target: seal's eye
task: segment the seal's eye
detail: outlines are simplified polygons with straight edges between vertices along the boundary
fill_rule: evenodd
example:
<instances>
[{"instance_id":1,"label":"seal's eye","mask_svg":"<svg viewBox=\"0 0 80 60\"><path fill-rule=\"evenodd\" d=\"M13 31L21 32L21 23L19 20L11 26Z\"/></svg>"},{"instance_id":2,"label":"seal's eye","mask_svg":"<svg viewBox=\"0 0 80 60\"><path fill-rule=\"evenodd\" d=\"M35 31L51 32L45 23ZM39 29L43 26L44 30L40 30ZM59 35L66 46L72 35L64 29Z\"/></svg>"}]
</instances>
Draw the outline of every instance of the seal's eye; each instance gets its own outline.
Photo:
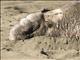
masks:
<instances>
[{"instance_id":1,"label":"seal's eye","mask_svg":"<svg viewBox=\"0 0 80 60\"><path fill-rule=\"evenodd\" d=\"M58 13L55 13L55 15L58 15Z\"/></svg>"},{"instance_id":2,"label":"seal's eye","mask_svg":"<svg viewBox=\"0 0 80 60\"><path fill-rule=\"evenodd\" d=\"M55 15L62 14L62 12L58 12L60 13L55 13Z\"/></svg>"},{"instance_id":3,"label":"seal's eye","mask_svg":"<svg viewBox=\"0 0 80 60\"><path fill-rule=\"evenodd\" d=\"M62 12L58 13L61 14L62 14Z\"/></svg>"}]
</instances>

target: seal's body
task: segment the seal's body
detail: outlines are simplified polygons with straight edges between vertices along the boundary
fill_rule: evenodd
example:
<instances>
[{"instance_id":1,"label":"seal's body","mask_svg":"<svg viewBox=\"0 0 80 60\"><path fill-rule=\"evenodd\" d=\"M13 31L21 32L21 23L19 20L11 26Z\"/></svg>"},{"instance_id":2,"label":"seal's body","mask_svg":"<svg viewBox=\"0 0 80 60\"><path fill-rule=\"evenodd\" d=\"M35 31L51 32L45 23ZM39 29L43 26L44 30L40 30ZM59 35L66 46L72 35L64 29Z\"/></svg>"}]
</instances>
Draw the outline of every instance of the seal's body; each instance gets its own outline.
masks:
<instances>
[{"instance_id":1,"label":"seal's body","mask_svg":"<svg viewBox=\"0 0 80 60\"><path fill-rule=\"evenodd\" d=\"M63 13L61 9L55 9L56 10L48 11L48 12L45 12L46 10L42 12L36 12L36 13L32 13L32 14L30 14L24 18L20 20L19 24L16 25L10 30L10 36L9 37L10 40L24 39L30 36L31 34L32 36L38 36L39 35L40 36L40 35L44 35L47 34L47 35L50 35L50 33L52 33L53 30L52 30L52 27L54 23L57 23L59 20L61 20L63 16ZM48 25L51 24L51 26ZM46 23L47 21L48 23ZM50 21L51 23L49 23ZM53 23L53 22L55 22ZM45 12L45 13L44 12Z\"/></svg>"},{"instance_id":2,"label":"seal's body","mask_svg":"<svg viewBox=\"0 0 80 60\"><path fill-rule=\"evenodd\" d=\"M43 14L40 12L36 12L38 13L34 13L30 14L26 17L20 20L19 24L17 24L10 30L9 39L11 40L24 39L28 37L29 37L29 35L39 28L42 20L43 20Z\"/></svg>"}]
</instances>

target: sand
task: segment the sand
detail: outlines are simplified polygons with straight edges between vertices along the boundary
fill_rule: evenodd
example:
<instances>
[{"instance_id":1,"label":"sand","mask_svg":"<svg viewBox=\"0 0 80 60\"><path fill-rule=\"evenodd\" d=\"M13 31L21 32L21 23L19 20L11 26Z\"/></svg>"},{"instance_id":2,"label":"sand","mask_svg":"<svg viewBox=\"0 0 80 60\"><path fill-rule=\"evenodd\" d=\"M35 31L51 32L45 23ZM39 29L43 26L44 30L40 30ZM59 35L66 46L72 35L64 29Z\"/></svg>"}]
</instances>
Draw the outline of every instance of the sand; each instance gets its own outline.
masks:
<instances>
[{"instance_id":1,"label":"sand","mask_svg":"<svg viewBox=\"0 0 80 60\"><path fill-rule=\"evenodd\" d=\"M37 36L30 39L23 40L25 41L23 42L22 40L15 42L17 43L9 41L8 36L9 36L9 32L12 27L20 21L20 19L31 13L38 11L39 11L43 8L45 8L54 9L59 8L65 5L66 4L70 4L73 2L57 1L59 2L55 1L46 1L48 2L42 1L1 1L1 50L0 48L1 52L1 59L4 60L48 60L46 59L55 60L80 60L80 38L78 42L74 39L75 40L71 40L71 39L64 37L58 37L58 38L43 36ZM67 41L69 41L68 45L67 42ZM56 43L55 41L56 39Z\"/></svg>"}]
</instances>

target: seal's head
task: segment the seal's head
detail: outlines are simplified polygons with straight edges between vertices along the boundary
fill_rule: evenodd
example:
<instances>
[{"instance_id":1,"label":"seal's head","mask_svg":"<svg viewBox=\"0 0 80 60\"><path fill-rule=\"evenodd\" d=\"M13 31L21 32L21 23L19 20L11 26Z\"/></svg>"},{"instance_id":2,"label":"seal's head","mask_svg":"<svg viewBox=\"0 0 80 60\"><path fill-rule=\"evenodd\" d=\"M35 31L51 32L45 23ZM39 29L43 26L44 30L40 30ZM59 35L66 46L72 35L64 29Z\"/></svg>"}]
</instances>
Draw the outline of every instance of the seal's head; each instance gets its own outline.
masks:
<instances>
[{"instance_id":1,"label":"seal's head","mask_svg":"<svg viewBox=\"0 0 80 60\"><path fill-rule=\"evenodd\" d=\"M63 11L60 9L56 9L51 11L50 11L46 13L45 14L46 18L45 16L45 21L51 21L55 23L56 23L61 20L62 20L63 16Z\"/></svg>"}]
</instances>

